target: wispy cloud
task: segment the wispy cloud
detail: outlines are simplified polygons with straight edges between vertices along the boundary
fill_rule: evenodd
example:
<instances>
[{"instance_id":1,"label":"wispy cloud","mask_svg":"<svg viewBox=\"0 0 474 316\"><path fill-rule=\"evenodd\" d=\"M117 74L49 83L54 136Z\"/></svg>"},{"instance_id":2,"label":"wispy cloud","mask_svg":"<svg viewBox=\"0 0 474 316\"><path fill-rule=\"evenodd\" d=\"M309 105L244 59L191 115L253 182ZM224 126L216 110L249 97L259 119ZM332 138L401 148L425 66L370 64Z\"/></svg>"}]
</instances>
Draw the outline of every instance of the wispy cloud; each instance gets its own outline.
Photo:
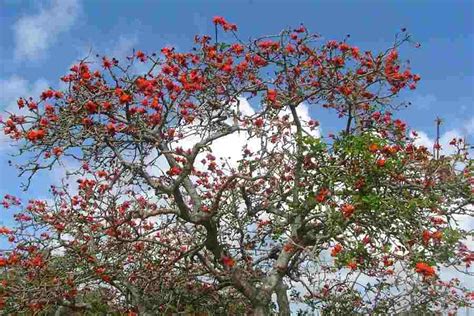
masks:
<instances>
[{"instance_id":1,"label":"wispy cloud","mask_svg":"<svg viewBox=\"0 0 474 316\"><path fill-rule=\"evenodd\" d=\"M81 8L80 4L78 0L53 0L48 7L42 7L39 11L34 14L22 16L13 26L15 42L15 49L14 56L16 60L24 60L22 59L34 60L43 57L48 50L57 40L60 34L65 33L70 30L78 18Z\"/></svg>"},{"instance_id":2,"label":"wispy cloud","mask_svg":"<svg viewBox=\"0 0 474 316\"><path fill-rule=\"evenodd\" d=\"M121 35L115 43L117 43L109 50L107 50L107 52L111 57L115 57L119 59L123 59L128 56L130 56L133 54L133 50L138 44L138 36L133 34L134 35L130 34L126 35Z\"/></svg>"},{"instance_id":3,"label":"wispy cloud","mask_svg":"<svg viewBox=\"0 0 474 316\"><path fill-rule=\"evenodd\" d=\"M29 97L38 98L42 91L43 91L49 87L48 81L43 78L38 79L33 82L31 82L24 78L16 75L13 75L8 78L2 79L0 77L0 106L1 112L7 111L12 112L17 111L16 101L20 97L28 98Z\"/></svg>"},{"instance_id":4,"label":"wispy cloud","mask_svg":"<svg viewBox=\"0 0 474 316\"><path fill-rule=\"evenodd\" d=\"M454 151L454 147L448 144L454 138L460 139L468 138L474 135L474 117L470 117L461 125L454 129L451 129L441 134L440 137L439 142L441 146L441 150L442 154L452 154ZM415 142L416 145L420 146L424 146L431 150L432 150L435 143L436 139L428 137L428 134L422 131L417 131L418 136Z\"/></svg>"},{"instance_id":5,"label":"wispy cloud","mask_svg":"<svg viewBox=\"0 0 474 316\"><path fill-rule=\"evenodd\" d=\"M17 75L12 76L4 79L0 78L0 117L5 117L9 114L6 112L21 114L21 112L18 108L16 102L20 96L26 98L30 97L37 98L41 93L43 91L49 87L48 81L42 78L35 81L31 82ZM3 131L0 130L0 151L8 147L8 137L4 135Z\"/></svg>"},{"instance_id":6,"label":"wispy cloud","mask_svg":"<svg viewBox=\"0 0 474 316\"><path fill-rule=\"evenodd\" d=\"M469 135L474 135L474 117L473 117L465 123L463 127L464 131Z\"/></svg>"}]
</instances>

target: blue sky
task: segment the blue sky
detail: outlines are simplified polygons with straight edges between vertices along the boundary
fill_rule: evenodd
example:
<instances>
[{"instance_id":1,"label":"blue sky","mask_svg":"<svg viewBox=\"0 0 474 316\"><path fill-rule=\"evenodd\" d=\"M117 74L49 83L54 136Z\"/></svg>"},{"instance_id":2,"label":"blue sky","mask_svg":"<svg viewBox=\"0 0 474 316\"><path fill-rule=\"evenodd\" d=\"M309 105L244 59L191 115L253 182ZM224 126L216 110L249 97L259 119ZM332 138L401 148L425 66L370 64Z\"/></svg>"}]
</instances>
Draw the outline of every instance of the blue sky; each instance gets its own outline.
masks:
<instances>
[{"instance_id":1,"label":"blue sky","mask_svg":"<svg viewBox=\"0 0 474 316\"><path fill-rule=\"evenodd\" d=\"M406 45L402 50L402 57L410 59L413 71L421 75L422 79L417 90L403 95L403 99L412 102L412 106L400 114L413 127L422 132L423 142L429 145L434 136L434 119L438 115L446 121L443 127L446 141L452 136L465 136L474 141L474 62L474 1L382 1L378 0L368 1L279 1L275 0L209 1L71 0L36 1L0 0L0 110L12 109L18 96L36 96L47 86L58 87L59 77L65 74L72 63L91 52L123 57L136 48L149 52L158 50L165 45L174 45L181 51L189 48L195 34L213 33L212 16L221 15L239 26L240 38L246 38L277 33L283 28L303 23L312 31L320 33L324 39L342 40L347 34L351 35L350 42L364 50L379 50L389 47L399 29L405 26L422 48ZM7 164L10 150L6 138L0 138L0 194L19 194L16 171ZM27 196L45 196L46 184L58 177L54 174L44 174L36 180ZM312 116L321 120L323 130L330 131L335 125L334 118L317 109L310 109Z\"/></svg>"}]
</instances>

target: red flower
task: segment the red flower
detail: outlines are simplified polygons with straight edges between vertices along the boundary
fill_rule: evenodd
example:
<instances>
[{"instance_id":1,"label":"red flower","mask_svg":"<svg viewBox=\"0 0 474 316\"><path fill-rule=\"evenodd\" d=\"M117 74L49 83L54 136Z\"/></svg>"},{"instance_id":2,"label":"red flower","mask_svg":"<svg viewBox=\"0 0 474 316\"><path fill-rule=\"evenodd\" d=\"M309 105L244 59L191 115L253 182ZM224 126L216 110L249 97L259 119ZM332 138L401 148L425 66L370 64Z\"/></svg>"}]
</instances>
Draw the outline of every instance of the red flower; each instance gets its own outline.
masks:
<instances>
[{"instance_id":1,"label":"red flower","mask_svg":"<svg viewBox=\"0 0 474 316\"><path fill-rule=\"evenodd\" d=\"M3 235L11 234L12 232L11 230L6 227L0 227L0 234L5 234Z\"/></svg>"},{"instance_id":2,"label":"red flower","mask_svg":"<svg viewBox=\"0 0 474 316\"><path fill-rule=\"evenodd\" d=\"M266 60L260 56L258 55L254 55L252 58L253 63L258 67L266 66L268 64Z\"/></svg>"},{"instance_id":3,"label":"red flower","mask_svg":"<svg viewBox=\"0 0 474 316\"><path fill-rule=\"evenodd\" d=\"M45 90L47 91L42 92L41 97L42 100L47 100L45 99L52 98L54 95L54 91L50 90Z\"/></svg>"},{"instance_id":4,"label":"red flower","mask_svg":"<svg viewBox=\"0 0 474 316\"><path fill-rule=\"evenodd\" d=\"M87 111L92 114L97 113L98 106L97 105L97 104L92 101L88 101L84 106Z\"/></svg>"},{"instance_id":5,"label":"red flower","mask_svg":"<svg viewBox=\"0 0 474 316\"><path fill-rule=\"evenodd\" d=\"M107 176L107 172L103 170L99 170L97 173L97 176L103 178Z\"/></svg>"},{"instance_id":6,"label":"red flower","mask_svg":"<svg viewBox=\"0 0 474 316\"><path fill-rule=\"evenodd\" d=\"M383 167L384 167L386 163L386 160L382 158L380 159L378 159L376 163L378 165L376 166Z\"/></svg>"},{"instance_id":7,"label":"red flower","mask_svg":"<svg viewBox=\"0 0 474 316\"><path fill-rule=\"evenodd\" d=\"M221 260L222 260L223 265L229 268L231 268L235 265L235 261L232 257L228 256L223 256Z\"/></svg>"},{"instance_id":8,"label":"red flower","mask_svg":"<svg viewBox=\"0 0 474 316\"><path fill-rule=\"evenodd\" d=\"M59 147L54 147L52 150L53 154L57 156L59 156L63 153L63 149Z\"/></svg>"},{"instance_id":9,"label":"red flower","mask_svg":"<svg viewBox=\"0 0 474 316\"><path fill-rule=\"evenodd\" d=\"M350 47L347 43L343 43L339 44L339 49L343 52L347 51L351 48Z\"/></svg>"},{"instance_id":10,"label":"red flower","mask_svg":"<svg viewBox=\"0 0 474 316\"><path fill-rule=\"evenodd\" d=\"M302 33L306 31L306 29L302 24L300 27L294 30L296 33Z\"/></svg>"},{"instance_id":11,"label":"red flower","mask_svg":"<svg viewBox=\"0 0 474 316\"><path fill-rule=\"evenodd\" d=\"M290 44L289 44L285 47L285 51L289 54L294 53L296 50L294 46Z\"/></svg>"},{"instance_id":12,"label":"red flower","mask_svg":"<svg viewBox=\"0 0 474 316\"><path fill-rule=\"evenodd\" d=\"M255 126L259 128L263 127L264 122L262 118L257 118L255 121Z\"/></svg>"},{"instance_id":13,"label":"red flower","mask_svg":"<svg viewBox=\"0 0 474 316\"><path fill-rule=\"evenodd\" d=\"M213 21L214 24L222 24L226 23L225 19L223 17L219 16L214 16L212 21Z\"/></svg>"},{"instance_id":14,"label":"red flower","mask_svg":"<svg viewBox=\"0 0 474 316\"><path fill-rule=\"evenodd\" d=\"M286 243L283 247L283 250L286 252L291 252L295 249L294 245L290 243Z\"/></svg>"},{"instance_id":15,"label":"red flower","mask_svg":"<svg viewBox=\"0 0 474 316\"><path fill-rule=\"evenodd\" d=\"M224 64L223 66L222 64L221 70L228 73L232 72L232 66L228 64Z\"/></svg>"},{"instance_id":16,"label":"red flower","mask_svg":"<svg viewBox=\"0 0 474 316\"><path fill-rule=\"evenodd\" d=\"M371 115L372 119L373 119L377 121L380 119L381 115L381 113L377 111L378 112L375 112Z\"/></svg>"},{"instance_id":17,"label":"red flower","mask_svg":"<svg viewBox=\"0 0 474 316\"><path fill-rule=\"evenodd\" d=\"M377 152L378 148L379 149L377 144L373 143L369 146L369 151L373 153Z\"/></svg>"},{"instance_id":18,"label":"red flower","mask_svg":"<svg viewBox=\"0 0 474 316\"><path fill-rule=\"evenodd\" d=\"M20 109L24 107L25 103L24 99L23 98L19 98L17 102L18 108L20 108Z\"/></svg>"},{"instance_id":19,"label":"red flower","mask_svg":"<svg viewBox=\"0 0 474 316\"><path fill-rule=\"evenodd\" d=\"M115 124L111 122L109 122L106 127L109 134L114 135L116 133L117 129Z\"/></svg>"},{"instance_id":20,"label":"red flower","mask_svg":"<svg viewBox=\"0 0 474 316\"><path fill-rule=\"evenodd\" d=\"M432 238L436 240L436 241L440 241L442 239L443 233L440 231L436 231L436 232L432 234Z\"/></svg>"},{"instance_id":21,"label":"red flower","mask_svg":"<svg viewBox=\"0 0 474 316\"><path fill-rule=\"evenodd\" d=\"M170 176L175 176L181 174L182 170L182 169L176 166L174 166L170 168L171 169L167 171L167 174Z\"/></svg>"},{"instance_id":22,"label":"red flower","mask_svg":"<svg viewBox=\"0 0 474 316\"><path fill-rule=\"evenodd\" d=\"M112 63L107 57L103 57L103 67L104 69L108 69L111 68L112 64Z\"/></svg>"},{"instance_id":23,"label":"red flower","mask_svg":"<svg viewBox=\"0 0 474 316\"><path fill-rule=\"evenodd\" d=\"M349 204L344 204L341 208L341 210L345 218L349 218L354 212L355 211L355 207L353 205Z\"/></svg>"},{"instance_id":24,"label":"red flower","mask_svg":"<svg viewBox=\"0 0 474 316\"><path fill-rule=\"evenodd\" d=\"M463 259L463 262L465 262L467 267L469 268L470 266L472 261L474 261L474 254L472 253L467 254Z\"/></svg>"},{"instance_id":25,"label":"red flower","mask_svg":"<svg viewBox=\"0 0 474 316\"><path fill-rule=\"evenodd\" d=\"M130 103L132 100L132 96L128 94L124 93L120 96L120 103L124 104L126 103Z\"/></svg>"},{"instance_id":26,"label":"red flower","mask_svg":"<svg viewBox=\"0 0 474 316\"><path fill-rule=\"evenodd\" d=\"M137 58L141 60L139 61L145 62L146 60L146 55L141 51L139 49L136 53Z\"/></svg>"},{"instance_id":27,"label":"red flower","mask_svg":"<svg viewBox=\"0 0 474 316\"><path fill-rule=\"evenodd\" d=\"M352 93L352 89L350 87L344 86L342 86L338 88L339 91L346 96L350 95ZM337 63L337 64L341 64L342 66L342 64L339 60L338 58Z\"/></svg>"},{"instance_id":28,"label":"red flower","mask_svg":"<svg viewBox=\"0 0 474 316\"><path fill-rule=\"evenodd\" d=\"M267 99L269 102L270 103L275 103L276 101L277 94L276 90L272 89L268 89L267 94Z\"/></svg>"},{"instance_id":29,"label":"red flower","mask_svg":"<svg viewBox=\"0 0 474 316\"><path fill-rule=\"evenodd\" d=\"M426 277L431 277L436 275L434 268L423 262L418 262L416 265L416 272L421 274Z\"/></svg>"},{"instance_id":30,"label":"red flower","mask_svg":"<svg viewBox=\"0 0 474 316\"><path fill-rule=\"evenodd\" d=\"M36 110L38 107L36 103L32 101L28 102L28 108L31 110Z\"/></svg>"},{"instance_id":31,"label":"red flower","mask_svg":"<svg viewBox=\"0 0 474 316\"><path fill-rule=\"evenodd\" d=\"M102 280L106 282L110 282L111 281L111 277L105 274L104 274L100 276Z\"/></svg>"},{"instance_id":32,"label":"red flower","mask_svg":"<svg viewBox=\"0 0 474 316\"><path fill-rule=\"evenodd\" d=\"M336 244L332 250L331 252L331 256L333 256L333 257L338 255L343 249L342 245L340 244Z\"/></svg>"},{"instance_id":33,"label":"red flower","mask_svg":"<svg viewBox=\"0 0 474 316\"><path fill-rule=\"evenodd\" d=\"M353 261L350 261L347 265L351 270L355 270L357 267L357 263Z\"/></svg>"},{"instance_id":34,"label":"red flower","mask_svg":"<svg viewBox=\"0 0 474 316\"><path fill-rule=\"evenodd\" d=\"M388 257L384 257L383 262L385 267L388 267L393 265L393 260L389 259Z\"/></svg>"},{"instance_id":35,"label":"red flower","mask_svg":"<svg viewBox=\"0 0 474 316\"><path fill-rule=\"evenodd\" d=\"M39 255L37 255L29 261L30 265L34 267L40 267L44 265L44 262L42 256L38 254Z\"/></svg>"},{"instance_id":36,"label":"red flower","mask_svg":"<svg viewBox=\"0 0 474 316\"><path fill-rule=\"evenodd\" d=\"M241 45L237 43L236 43L231 46L231 50L236 54L239 55L244 52L244 47Z\"/></svg>"},{"instance_id":37,"label":"red flower","mask_svg":"<svg viewBox=\"0 0 474 316\"><path fill-rule=\"evenodd\" d=\"M330 191L326 188L321 188L323 189L320 189L316 197L314 198L320 203L321 203L325 201L329 195Z\"/></svg>"},{"instance_id":38,"label":"red flower","mask_svg":"<svg viewBox=\"0 0 474 316\"><path fill-rule=\"evenodd\" d=\"M107 101L106 101L102 104L102 108L106 111L109 111L112 107L111 103Z\"/></svg>"},{"instance_id":39,"label":"red flower","mask_svg":"<svg viewBox=\"0 0 474 316\"><path fill-rule=\"evenodd\" d=\"M258 44L259 48L260 48L263 50L276 50L279 48L279 44L280 43L269 40L265 40L267 41L263 41L259 43Z\"/></svg>"},{"instance_id":40,"label":"red flower","mask_svg":"<svg viewBox=\"0 0 474 316\"><path fill-rule=\"evenodd\" d=\"M88 72L84 72L81 74L81 78L85 80L89 80L91 78L91 74Z\"/></svg>"},{"instance_id":41,"label":"red flower","mask_svg":"<svg viewBox=\"0 0 474 316\"><path fill-rule=\"evenodd\" d=\"M235 31L237 30L237 26L226 21L223 17L219 16L215 16L212 21L213 21L214 24L219 25L223 27L224 31L228 31L230 30Z\"/></svg>"},{"instance_id":42,"label":"red flower","mask_svg":"<svg viewBox=\"0 0 474 316\"><path fill-rule=\"evenodd\" d=\"M42 139L45 135L45 131L41 129L37 130L31 130L27 133L26 138L29 140L34 142L34 141Z\"/></svg>"},{"instance_id":43,"label":"red flower","mask_svg":"<svg viewBox=\"0 0 474 316\"><path fill-rule=\"evenodd\" d=\"M423 231L422 238L424 243L427 244L428 244L428 243L432 236L430 232L428 230L424 230L426 231Z\"/></svg>"}]
</instances>

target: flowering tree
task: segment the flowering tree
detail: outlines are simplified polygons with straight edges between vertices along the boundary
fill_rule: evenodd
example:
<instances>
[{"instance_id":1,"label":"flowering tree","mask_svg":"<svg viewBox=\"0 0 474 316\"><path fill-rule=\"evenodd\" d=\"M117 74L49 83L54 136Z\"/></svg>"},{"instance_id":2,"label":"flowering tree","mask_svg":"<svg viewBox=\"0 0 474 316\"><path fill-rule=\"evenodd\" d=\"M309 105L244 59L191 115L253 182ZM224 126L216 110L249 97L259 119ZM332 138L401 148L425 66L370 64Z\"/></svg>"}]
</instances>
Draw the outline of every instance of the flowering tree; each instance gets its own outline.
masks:
<instances>
[{"instance_id":1,"label":"flowering tree","mask_svg":"<svg viewBox=\"0 0 474 316\"><path fill-rule=\"evenodd\" d=\"M6 313L52 311L81 314L87 311L120 312L144 315L179 312L267 315L277 311L281 315L290 315L290 309L318 310L328 314L379 314L449 310L468 305L473 294L456 280L444 280L439 270L444 266L467 273L474 254L461 242L470 234L456 225L461 216L472 216L474 167L463 139L453 139L454 154L441 156L438 142L433 151L416 144L416 134L392 114L397 110L396 97L403 88L415 89L419 78L400 61L396 49L410 38L404 31L398 35L392 47L381 53L362 52L345 41L321 43L319 37L302 27L247 42L238 39L236 26L219 17L215 17L216 37L195 37L195 46L189 53L180 53L171 48L163 48L160 55L137 51L124 63L102 56L101 68L90 59L79 61L62 80L68 88L44 91L38 100L21 98L17 102L24 115L12 114L3 122L4 132L19 144L18 168L29 184L35 175L63 163L71 166L62 186L51 187L52 198L48 201L32 200L25 203L8 194L2 202L6 208L19 208L15 227L3 227L0 231L11 243L11 248L0 253L0 306ZM305 119L301 107L324 108L340 118L342 128L339 134L321 134L318 121ZM218 147L238 139L246 139L238 157L217 156ZM234 42L222 41L223 31L235 38ZM136 74L137 63L148 70Z\"/></svg>"}]
</instances>

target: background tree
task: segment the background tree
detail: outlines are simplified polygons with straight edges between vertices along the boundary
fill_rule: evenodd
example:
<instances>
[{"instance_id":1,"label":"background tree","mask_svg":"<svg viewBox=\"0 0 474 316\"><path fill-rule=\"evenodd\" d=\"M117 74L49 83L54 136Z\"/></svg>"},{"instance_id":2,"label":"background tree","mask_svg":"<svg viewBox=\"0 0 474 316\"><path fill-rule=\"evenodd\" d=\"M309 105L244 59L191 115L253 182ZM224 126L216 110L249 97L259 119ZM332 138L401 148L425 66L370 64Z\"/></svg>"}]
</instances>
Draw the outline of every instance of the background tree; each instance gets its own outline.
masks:
<instances>
[{"instance_id":1,"label":"background tree","mask_svg":"<svg viewBox=\"0 0 474 316\"><path fill-rule=\"evenodd\" d=\"M404 31L397 36L393 46L381 53L362 52L345 41L322 43L318 35L309 33L303 26L246 42L236 36L237 27L221 17L215 17L216 36L195 37L195 46L189 53L180 53L171 48L163 48L160 55L135 51L125 64L103 56L101 70L90 58L78 62L62 80L68 87L62 91L50 89L42 93L39 100L20 98L17 105L28 110L26 115L11 114L4 124L4 132L19 143L18 168L29 184L34 175L63 163L79 162L80 168L70 169L62 187L51 187L51 201L30 200L26 205L10 195L2 203L7 207L19 207L16 227L2 229L1 233L9 238L13 249L2 251L0 266L3 271L0 292L0 305L7 314L32 310L38 313L64 308L83 312L100 310L145 315L178 312L266 315L277 311L281 315L289 315L290 301L327 314L381 314L420 311L454 310L469 303L472 294L455 280L442 280L438 268L449 267L461 270L473 260L473 254L461 241L470 234L457 226L458 215L473 216L473 164L464 140L453 139L455 154L442 157L438 143L434 153L415 144L416 134L410 132L406 124L392 114L398 107L395 98L403 88L415 89L419 78L400 62L396 49L410 38ZM301 109L304 105L325 108L339 117L343 126L339 134L320 135L317 120L306 121ZM219 143L235 141L236 137L248 140L237 159L215 156ZM231 33L235 41L221 41L222 31ZM135 74L136 63L148 66L147 71ZM259 106L250 108L246 99Z\"/></svg>"}]
</instances>

